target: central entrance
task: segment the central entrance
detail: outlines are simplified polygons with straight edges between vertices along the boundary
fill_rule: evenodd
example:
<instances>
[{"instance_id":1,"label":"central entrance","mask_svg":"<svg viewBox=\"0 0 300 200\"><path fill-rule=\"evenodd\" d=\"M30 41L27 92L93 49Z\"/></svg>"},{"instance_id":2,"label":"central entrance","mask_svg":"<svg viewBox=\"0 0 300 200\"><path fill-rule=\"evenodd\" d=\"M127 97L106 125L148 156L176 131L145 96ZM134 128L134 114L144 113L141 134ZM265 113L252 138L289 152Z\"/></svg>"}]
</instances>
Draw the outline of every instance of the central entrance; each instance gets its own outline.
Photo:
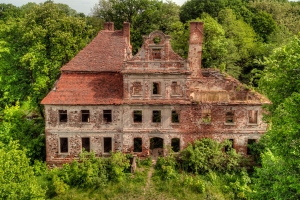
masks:
<instances>
[{"instance_id":1,"label":"central entrance","mask_svg":"<svg viewBox=\"0 0 300 200\"><path fill-rule=\"evenodd\" d=\"M150 151L152 158L156 160L158 156L164 156L163 145L163 139L158 137L154 137L150 139Z\"/></svg>"}]
</instances>

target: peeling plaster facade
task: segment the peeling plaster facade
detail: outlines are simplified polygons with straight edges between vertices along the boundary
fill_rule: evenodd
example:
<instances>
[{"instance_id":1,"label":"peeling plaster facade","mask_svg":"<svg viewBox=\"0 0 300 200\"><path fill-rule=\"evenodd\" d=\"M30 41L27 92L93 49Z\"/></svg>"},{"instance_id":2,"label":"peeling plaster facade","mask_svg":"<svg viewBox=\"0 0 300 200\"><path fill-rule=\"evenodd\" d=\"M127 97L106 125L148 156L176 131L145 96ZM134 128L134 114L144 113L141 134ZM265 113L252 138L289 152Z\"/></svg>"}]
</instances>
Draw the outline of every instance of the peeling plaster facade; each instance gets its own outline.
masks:
<instances>
[{"instance_id":1,"label":"peeling plaster facade","mask_svg":"<svg viewBox=\"0 0 300 200\"><path fill-rule=\"evenodd\" d=\"M125 22L123 31L115 31L112 23L105 23L105 30L101 31L95 40L84 49L62 69L62 75L51 92L45 98L41 103L45 105L47 164L62 164L78 157L84 146L98 155L109 155L109 151L119 151L144 156L150 156L155 149L169 146L176 151L184 149L187 145L195 140L207 137L222 141L230 138L233 142L233 147L243 155L247 155L247 145L250 140L258 140L266 130L267 126L262 120L262 105L271 103L266 98L259 94L246 88L234 78L211 69L201 69L201 62L203 35L203 22L191 22L190 27L189 55L186 61L172 50L170 43L170 37L159 31L154 31L148 36L143 36L144 42L139 52L132 57L131 53L129 24ZM167 154L168 148L164 148L163 154ZM101 52L93 55L94 49ZM116 38L120 41L114 45ZM112 52L108 49L112 46Z\"/></svg>"}]
</instances>

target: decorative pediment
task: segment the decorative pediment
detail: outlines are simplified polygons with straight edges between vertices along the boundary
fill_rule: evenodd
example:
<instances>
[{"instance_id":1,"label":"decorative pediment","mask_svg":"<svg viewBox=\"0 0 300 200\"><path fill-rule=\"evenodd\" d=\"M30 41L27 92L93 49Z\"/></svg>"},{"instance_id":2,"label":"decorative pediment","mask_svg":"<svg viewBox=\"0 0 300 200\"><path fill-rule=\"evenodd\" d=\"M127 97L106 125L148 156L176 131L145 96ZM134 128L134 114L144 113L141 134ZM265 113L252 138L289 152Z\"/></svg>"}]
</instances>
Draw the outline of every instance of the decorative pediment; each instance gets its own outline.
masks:
<instances>
[{"instance_id":1,"label":"decorative pediment","mask_svg":"<svg viewBox=\"0 0 300 200\"><path fill-rule=\"evenodd\" d=\"M143 36L143 44L141 48L138 53L126 62L124 67L122 73L130 72L139 73L150 73L154 72L159 73L188 73L187 65L187 61L185 60L173 51L171 45L170 41L171 37L167 35L160 31L154 31L147 36Z\"/></svg>"}]
</instances>

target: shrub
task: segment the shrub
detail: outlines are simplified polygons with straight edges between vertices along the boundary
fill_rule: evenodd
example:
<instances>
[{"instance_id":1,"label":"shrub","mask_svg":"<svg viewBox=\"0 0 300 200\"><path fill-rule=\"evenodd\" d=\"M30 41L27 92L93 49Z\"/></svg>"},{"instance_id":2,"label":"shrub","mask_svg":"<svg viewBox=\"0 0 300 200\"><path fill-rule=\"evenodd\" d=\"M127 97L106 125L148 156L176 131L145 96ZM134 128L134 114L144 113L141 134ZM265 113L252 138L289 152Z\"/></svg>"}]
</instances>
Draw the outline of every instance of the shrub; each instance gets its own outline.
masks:
<instances>
[{"instance_id":1,"label":"shrub","mask_svg":"<svg viewBox=\"0 0 300 200\"><path fill-rule=\"evenodd\" d=\"M241 156L236 153L234 149L230 148L230 141L226 141L222 143L218 143L217 141L207 138L203 138L205 139L195 141L194 144L189 144L189 146L181 152L182 169L192 172L197 174L200 173L204 174L210 170L222 172L238 170L240 168ZM227 147L227 152L224 151L225 147Z\"/></svg>"},{"instance_id":2,"label":"shrub","mask_svg":"<svg viewBox=\"0 0 300 200\"><path fill-rule=\"evenodd\" d=\"M45 190L41 188L37 181L37 179L34 174L33 168L29 164L29 158L26 157L26 152L18 149L19 145L15 142L10 142L9 144L3 145L0 141L0 199L45 199Z\"/></svg>"}]
</instances>

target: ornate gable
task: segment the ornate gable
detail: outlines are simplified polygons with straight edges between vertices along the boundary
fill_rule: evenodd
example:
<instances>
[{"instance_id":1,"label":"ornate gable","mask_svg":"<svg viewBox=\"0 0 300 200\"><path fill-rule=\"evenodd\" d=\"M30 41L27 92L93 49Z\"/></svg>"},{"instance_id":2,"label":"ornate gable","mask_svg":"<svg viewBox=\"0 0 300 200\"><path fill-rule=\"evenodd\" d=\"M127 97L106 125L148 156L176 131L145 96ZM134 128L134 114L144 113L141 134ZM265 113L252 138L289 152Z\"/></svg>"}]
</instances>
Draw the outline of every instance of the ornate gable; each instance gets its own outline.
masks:
<instances>
[{"instance_id":1,"label":"ornate gable","mask_svg":"<svg viewBox=\"0 0 300 200\"><path fill-rule=\"evenodd\" d=\"M144 41L142 46L138 53L132 58L127 61L121 73L188 73L189 71L187 67L187 62L181 57L173 51L170 42L170 36L166 35L160 31L155 31L146 36L143 37Z\"/></svg>"}]
</instances>

